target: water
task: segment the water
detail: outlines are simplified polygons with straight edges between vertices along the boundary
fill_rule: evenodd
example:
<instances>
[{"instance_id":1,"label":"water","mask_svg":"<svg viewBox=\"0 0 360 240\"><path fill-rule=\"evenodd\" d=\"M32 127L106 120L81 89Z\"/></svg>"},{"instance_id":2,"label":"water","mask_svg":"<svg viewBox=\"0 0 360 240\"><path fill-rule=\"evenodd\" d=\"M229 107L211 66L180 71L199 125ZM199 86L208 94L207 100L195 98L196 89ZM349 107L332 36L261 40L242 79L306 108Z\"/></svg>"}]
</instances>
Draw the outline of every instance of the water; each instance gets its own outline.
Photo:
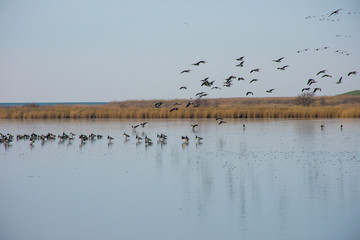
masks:
<instances>
[{"instance_id":1,"label":"water","mask_svg":"<svg viewBox=\"0 0 360 240\"><path fill-rule=\"evenodd\" d=\"M310 120L230 120L220 126L213 120L150 120L146 127L137 127L137 135L151 137L154 145L146 147L144 143L137 144L130 126L142 122L134 120L88 120L30 121L0 120L0 132L13 134L50 133L102 134L105 138L81 144L78 139L68 142L50 141L43 144L37 140L31 148L28 140L14 141L11 146L0 145L0 240L87 239L292 239L355 239L360 239L360 119ZM164 133L169 137L166 143L157 143L156 133ZM190 136L189 145L182 144L181 135ZM199 122L199 126L194 133L189 125ZM203 143L196 143L195 134L204 138ZM131 137L127 142L122 135L125 130ZM115 138L110 144L106 138L108 134ZM326 125L322 130L320 124ZM341 131L340 124L345 125Z\"/></svg>"}]
</instances>

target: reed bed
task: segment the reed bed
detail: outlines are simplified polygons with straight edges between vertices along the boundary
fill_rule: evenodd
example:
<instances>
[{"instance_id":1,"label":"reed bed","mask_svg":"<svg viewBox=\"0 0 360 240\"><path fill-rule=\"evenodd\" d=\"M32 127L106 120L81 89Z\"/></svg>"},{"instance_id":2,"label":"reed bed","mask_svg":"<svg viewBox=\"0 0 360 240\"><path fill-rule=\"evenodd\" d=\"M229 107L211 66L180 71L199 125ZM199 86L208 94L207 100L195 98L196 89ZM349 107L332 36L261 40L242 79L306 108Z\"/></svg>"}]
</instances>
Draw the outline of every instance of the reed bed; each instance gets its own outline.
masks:
<instances>
[{"instance_id":1,"label":"reed bed","mask_svg":"<svg viewBox=\"0 0 360 240\"><path fill-rule=\"evenodd\" d=\"M237 118L246 114L248 118L360 118L360 96L335 96L333 97L316 97L313 105L308 107L296 105L296 98L243 98L211 99L201 100L199 108L191 106L187 108L185 106L188 101L184 99L166 100L144 100L134 101L112 102L108 104L100 105L69 105L39 106L34 104L14 107L4 107L0 108L0 119L70 119L114 118L137 119L165 118L214 118L218 116L225 118ZM175 102L181 103L179 110L171 112L169 111ZM161 108L155 108L154 103L160 101L164 102Z\"/></svg>"}]
</instances>

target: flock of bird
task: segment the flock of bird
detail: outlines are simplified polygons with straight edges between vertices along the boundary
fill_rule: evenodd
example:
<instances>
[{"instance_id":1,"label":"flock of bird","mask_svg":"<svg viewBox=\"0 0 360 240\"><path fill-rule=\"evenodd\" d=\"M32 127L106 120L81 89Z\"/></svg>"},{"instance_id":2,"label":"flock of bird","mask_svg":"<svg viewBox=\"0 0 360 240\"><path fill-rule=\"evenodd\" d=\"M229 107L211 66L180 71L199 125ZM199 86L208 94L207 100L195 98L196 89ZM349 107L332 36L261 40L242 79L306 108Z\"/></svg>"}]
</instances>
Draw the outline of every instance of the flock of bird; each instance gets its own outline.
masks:
<instances>
[{"instance_id":1,"label":"flock of bird","mask_svg":"<svg viewBox=\"0 0 360 240\"><path fill-rule=\"evenodd\" d=\"M76 133L71 132L68 134L64 132L57 135L52 133L42 134L38 134L34 133L30 134L18 134L15 136L9 133L5 134L0 133L0 144L4 144L5 147L11 146L12 142L16 139L16 141L28 141L30 146L34 147L35 142L41 142L41 145L43 145L47 142L52 142L58 139L58 143L65 143L72 144L75 139L77 138L80 142L80 147L88 142L94 142L92 141L103 139L103 135L97 134L92 133L88 135L86 134L80 134L76 137ZM143 131L140 137L136 129L140 126L144 127L149 122L144 122L139 124L131 126L132 130L132 135L135 135L136 143L137 145L143 143L146 147L153 145L153 140L147 136ZM167 140L167 136L163 133L157 133L156 136L158 144L165 144ZM190 143L190 138L186 135L181 137L182 143L186 145ZM201 144L203 139L203 138L195 134L194 139L197 144ZM196 133L199 126L198 124L191 124L192 133ZM109 135L107 136L108 146L112 144L115 138ZM130 140L131 136L125 132L123 132L124 140L126 142ZM225 123L223 120L218 124Z\"/></svg>"},{"instance_id":2,"label":"flock of bird","mask_svg":"<svg viewBox=\"0 0 360 240\"><path fill-rule=\"evenodd\" d=\"M220 90L223 88L230 88L237 82L246 82L244 76L235 76L232 74L224 78L222 83L218 83L218 81L212 79L208 76L202 79L199 79L199 86L205 90L196 93L194 97L191 97L185 108L192 106L195 107L199 107L202 101L196 101L201 99L210 95L209 91ZM323 90L319 86L315 86L319 79L329 79L333 78L330 71L326 69L320 69L318 73L311 78L306 80L306 85L301 90L301 94L308 91L310 95ZM285 71L291 68L289 63L286 63L286 57L282 56L271 61L275 63L274 69L278 71ZM257 82L261 82L258 73L262 71L260 67L249 68L247 74L252 77L248 80L249 86L251 86ZM180 71L180 75L187 75L209 62L203 59L189 65L193 67ZM234 59L234 68L242 68L246 70L245 55ZM338 85L342 83L346 76L349 78L353 75L357 75L357 71L352 71L339 77L335 83ZM323 16L331 20L337 15L341 13L344 9L337 9ZM249 89L244 92L245 97L251 96L255 96L257 93L250 89ZM179 105L182 103L174 103L172 108L168 111L173 112L179 110ZM330 47L327 46L316 48L312 51L316 52L330 49ZM335 53L350 56L349 52L342 50L336 50ZM180 91L184 91L189 90L189 87L185 85L181 85L178 89ZM311 51L310 47L305 49L296 51L296 53L302 53ZM272 94L275 90L275 88L265 89L266 94ZM155 108L161 108L162 102L155 102ZM357 14L355 13L349 12L348 14ZM309 16L305 19L313 18Z\"/></svg>"}]
</instances>

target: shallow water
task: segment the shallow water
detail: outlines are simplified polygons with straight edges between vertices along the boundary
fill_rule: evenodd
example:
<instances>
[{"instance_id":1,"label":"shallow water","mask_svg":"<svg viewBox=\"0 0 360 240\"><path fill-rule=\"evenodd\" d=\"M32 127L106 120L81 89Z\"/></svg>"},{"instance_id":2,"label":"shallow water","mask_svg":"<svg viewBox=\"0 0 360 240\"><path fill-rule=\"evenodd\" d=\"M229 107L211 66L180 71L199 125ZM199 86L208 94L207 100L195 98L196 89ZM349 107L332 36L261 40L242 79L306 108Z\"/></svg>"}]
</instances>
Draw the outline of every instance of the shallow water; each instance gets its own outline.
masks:
<instances>
[{"instance_id":1,"label":"shallow water","mask_svg":"<svg viewBox=\"0 0 360 240\"><path fill-rule=\"evenodd\" d=\"M102 134L105 138L81 144L77 138L70 142L48 141L43 144L37 140L31 148L28 140L16 140L9 146L0 143L0 240L87 239L297 239L360 239L360 119L308 120L228 120L226 124L219 125L213 120L150 120L146 126L137 128L137 135L151 137L154 145L146 147L144 142L138 144L130 127L142 120L88 120L30 121L0 120L0 132L14 134L45 134L49 132L57 134L73 132L77 134ZM156 133L165 133L168 137L167 143L157 143ZM190 144L182 144L181 135L190 136ZM199 144L195 139L196 134L205 139ZM126 142L123 136L124 131L132 136ZM194 133L189 125L199 123ZM108 134L115 138L110 144L106 138ZM326 125L322 130L320 124ZM340 124L345 125L341 131Z\"/></svg>"}]
</instances>

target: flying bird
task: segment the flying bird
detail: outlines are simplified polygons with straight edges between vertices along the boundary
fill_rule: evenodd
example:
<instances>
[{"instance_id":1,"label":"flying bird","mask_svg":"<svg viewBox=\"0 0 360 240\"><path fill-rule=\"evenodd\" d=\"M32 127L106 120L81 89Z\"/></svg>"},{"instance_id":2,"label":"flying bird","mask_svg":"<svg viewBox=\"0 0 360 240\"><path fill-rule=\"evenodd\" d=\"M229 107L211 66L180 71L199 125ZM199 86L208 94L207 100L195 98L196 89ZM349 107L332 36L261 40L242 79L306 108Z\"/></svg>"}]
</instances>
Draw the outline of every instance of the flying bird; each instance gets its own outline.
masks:
<instances>
[{"instance_id":1,"label":"flying bird","mask_svg":"<svg viewBox=\"0 0 360 240\"><path fill-rule=\"evenodd\" d=\"M211 90L214 89L222 89L220 87L214 86L216 87L212 87Z\"/></svg>"},{"instance_id":2,"label":"flying bird","mask_svg":"<svg viewBox=\"0 0 360 240\"><path fill-rule=\"evenodd\" d=\"M343 9L338 9L334 11L332 11L329 15L329 17L335 14L338 14L340 10L341 10Z\"/></svg>"},{"instance_id":3,"label":"flying bird","mask_svg":"<svg viewBox=\"0 0 360 240\"><path fill-rule=\"evenodd\" d=\"M327 77L331 78L333 76L329 75L326 74L321 77L322 78Z\"/></svg>"},{"instance_id":4,"label":"flying bird","mask_svg":"<svg viewBox=\"0 0 360 240\"><path fill-rule=\"evenodd\" d=\"M253 79L249 82L251 83L259 80L260 79Z\"/></svg>"},{"instance_id":5,"label":"flying bird","mask_svg":"<svg viewBox=\"0 0 360 240\"><path fill-rule=\"evenodd\" d=\"M238 80L238 81L245 80L243 77L239 77Z\"/></svg>"},{"instance_id":6,"label":"flying bird","mask_svg":"<svg viewBox=\"0 0 360 240\"><path fill-rule=\"evenodd\" d=\"M186 69L188 70L182 70L184 71L180 72L180 74L184 73L188 73L192 70Z\"/></svg>"},{"instance_id":7,"label":"flying bird","mask_svg":"<svg viewBox=\"0 0 360 240\"><path fill-rule=\"evenodd\" d=\"M222 124L227 122L225 120L221 120L218 124L219 125L221 125Z\"/></svg>"},{"instance_id":8,"label":"flying bird","mask_svg":"<svg viewBox=\"0 0 360 240\"><path fill-rule=\"evenodd\" d=\"M201 64L201 63L205 64L206 62L203 60L200 61L196 63L194 63L191 65L197 66Z\"/></svg>"},{"instance_id":9,"label":"flying bird","mask_svg":"<svg viewBox=\"0 0 360 240\"><path fill-rule=\"evenodd\" d=\"M321 91L321 88L315 88L313 91L314 94L316 91Z\"/></svg>"},{"instance_id":10,"label":"flying bird","mask_svg":"<svg viewBox=\"0 0 360 240\"><path fill-rule=\"evenodd\" d=\"M183 89L187 89L187 87L185 86L183 86L179 88L179 90Z\"/></svg>"},{"instance_id":11,"label":"flying bird","mask_svg":"<svg viewBox=\"0 0 360 240\"><path fill-rule=\"evenodd\" d=\"M270 89L265 91L268 93L272 93L275 89Z\"/></svg>"},{"instance_id":12,"label":"flying bird","mask_svg":"<svg viewBox=\"0 0 360 240\"><path fill-rule=\"evenodd\" d=\"M316 75L322 74L326 72L328 70L323 70L319 71Z\"/></svg>"},{"instance_id":13,"label":"flying bird","mask_svg":"<svg viewBox=\"0 0 360 240\"><path fill-rule=\"evenodd\" d=\"M259 72L261 70L258 68L254 69L253 68L250 72L250 73L255 72Z\"/></svg>"},{"instance_id":14,"label":"flying bird","mask_svg":"<svg viewBox=\"0 0 360 240\"><path fill-rule=\"evenodd\" d=\"M286 65L282 67L279 67L276 69L280 70L284 70L288 67L290 66L288 65Z\"/></svg>"},{"instance_id":15,"label":"flying bird","mask_svg":"<svg viewBox=\"0 0 360 240\"><path fill-rule=\"evenodd\" d=\"M240 63L235 66L237 67L243 67L244 61L241 61Z\"/></svg>"},{"instance_id":16,"label":"flying bird","mask_svg":"<svg viewBox=\"0 0 360 240\"><path fill-rule=\"evenodd\" d=\"M236 59L238 61L243 61L244 57L245 56L243 56Z\"/></svg>"},{"instance_id":17,"label":"flying bird","mask_svg":"<svg viewBox=\"0 0 360 240\"><path fill-rule=\"evenodd\" d=\"M351 71L353 72L349 72L348 75L348 76L352 75L356 75L357 73L357 71Z\"/></svg>"},{"instance_id":18,"label":"flying bird","mask_svg":"<svg viewBox=\"0 0 360 240\"><path fill-rule=\"evenodd\" d=\"M340 77L340 79L335 83L337 84L341 84L342 82L342 78L344 77Z\"/></svg>"},{"instance_id":19,"label":"flying bird","mask_svg":"<svg viewBox=\"0 0 360 240\"><path fill-rule=\"evenodd\" d=\"M302 92L307 91L311 90L309 89L311 88L304 88L303 87Z\"/></svg>"},{"instance_id":20,"label":"flying bird","mask_svg":"<svg viewBox=\"0 0 360 240\"><path fill-rule=\"evenodd\" d=\"M307 83L308 86L309 84L309 86L314 83L316 83L318 82L313 79L309 79Z\"/></svg>"},{"instance_id":21,"label":"flying bird","mask_svg":"<svg viewBox=\"0 0 360 240\"><path fill-rule=\"evenodd\" d=\"M284 58L285 57L281 57L281 58L273 60L275 62L280 63Z\"/></svg>"},{"instance_id":22,"label":"flying bird","mask_svg":"<svg viewBox=\"0 0 360 240\"><path fill-rule=\"evenodd\" d=\"M173 107L170 111L170 112L175 111L179 110L178 109L176 106L174 109Z\"/></svg>"},{"instance_id":23,"label":"flying bird","mask_svg":"<svg viewBox=\"0 0 360 240\"><path fill-rule=\"evenodd\" d=\"M247 92L246 95L247 96L251 94L252 95L254 95L253 92Z\"/></svg>"}]
</instances>

